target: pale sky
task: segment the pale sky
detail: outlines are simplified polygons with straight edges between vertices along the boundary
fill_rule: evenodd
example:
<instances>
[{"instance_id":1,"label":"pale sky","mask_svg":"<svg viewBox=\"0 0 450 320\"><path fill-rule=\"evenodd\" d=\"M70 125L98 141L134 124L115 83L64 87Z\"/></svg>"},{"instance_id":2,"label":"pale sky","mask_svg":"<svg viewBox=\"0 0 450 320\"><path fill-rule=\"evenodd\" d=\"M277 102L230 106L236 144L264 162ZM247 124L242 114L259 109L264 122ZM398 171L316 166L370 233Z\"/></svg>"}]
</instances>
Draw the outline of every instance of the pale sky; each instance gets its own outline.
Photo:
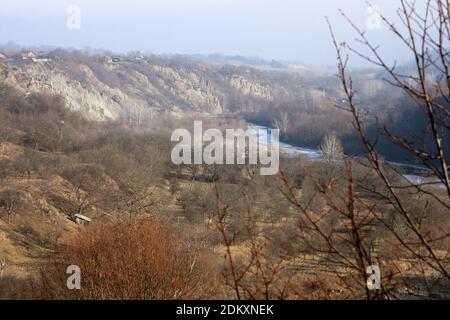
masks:
<instances>
[{"instance_id":1,"label":"pale sky","mask_svg":"<svg viewBox=\"0 0 450 320\"><path fill-rule=\"evenodd\" d=\"M257 56L268 59L293 60L315 65L331 65L335 63L335 54L331 46L329 33L324 19L327 15L335 27L339 40L349 41L355 37L338 12L339 8L343 9L358 25L366 29L369 36L377 43L381 44L384 54L392 59L409 60L402 46L391 37L386 27L379 29L367 28L367 21L372 16L367 12L368 6L365 0L146 0L18 0L10 1L2 0L0 7L0 43L11 41L24 45L48 45L83 48L87 46L94 48L103 48L119 52L138 50L160 53L206 54L215 53L234 55ZM71 5L77 5L81 10L81 28L77 30L69 30L66 25L69 15L66 10ZM398 0L371 0L385 15L393 16L398 5Z\"/></svg>"}]
</instances>

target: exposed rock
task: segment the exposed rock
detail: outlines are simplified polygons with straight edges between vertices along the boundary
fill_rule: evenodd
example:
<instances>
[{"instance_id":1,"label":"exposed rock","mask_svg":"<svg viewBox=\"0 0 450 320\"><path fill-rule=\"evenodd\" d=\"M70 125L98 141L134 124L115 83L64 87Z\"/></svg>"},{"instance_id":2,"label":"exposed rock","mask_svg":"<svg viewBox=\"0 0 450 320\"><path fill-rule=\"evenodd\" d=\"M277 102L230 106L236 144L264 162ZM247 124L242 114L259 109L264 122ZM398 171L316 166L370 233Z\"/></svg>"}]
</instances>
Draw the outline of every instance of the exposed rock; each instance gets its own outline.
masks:
<instances>
[{"instance_id":1,"label":"exposed rock","mask_svg":"<svg viewBox=\"0 0 450 320\"><path fill-rule=\"evenodd\" d=\"M67 53L59 58L58 53L53 53L51 61L44 63L18 62L2 60L0 64L0 80L15 87L25 93L44 91L65 96L69 108L80 112L89 119L101 121L112 119L126 118L131 114L141 114L164 111L181 112L186 110L216 114L228 112L227 99L231 93L272 100L277 93L287 91L279 86L272 86L264 84L248 71L237 68L231 73L216 72L215 68L201 64L188 64L172 63L168 60L158 59L122 59L119 63L111 64L103 57L91 57ZM278 92L274 92L272 87L277 88Z\"/></svg>"},{"instance_id":2,"label":"exposed rock","mask_svg":"<svg viewBox=\"0 0 450 320\"><path fill-rule=\"evenodd\" d=\"M236 75L230 78L230 82L231 86L239 90L245 95L249 95L258 97L263 98L268 100L272 100L273 98L272 90L267 86L263 86L260 82L256 81L252 82L242 76Z\"/></svg>"}]
</instances>

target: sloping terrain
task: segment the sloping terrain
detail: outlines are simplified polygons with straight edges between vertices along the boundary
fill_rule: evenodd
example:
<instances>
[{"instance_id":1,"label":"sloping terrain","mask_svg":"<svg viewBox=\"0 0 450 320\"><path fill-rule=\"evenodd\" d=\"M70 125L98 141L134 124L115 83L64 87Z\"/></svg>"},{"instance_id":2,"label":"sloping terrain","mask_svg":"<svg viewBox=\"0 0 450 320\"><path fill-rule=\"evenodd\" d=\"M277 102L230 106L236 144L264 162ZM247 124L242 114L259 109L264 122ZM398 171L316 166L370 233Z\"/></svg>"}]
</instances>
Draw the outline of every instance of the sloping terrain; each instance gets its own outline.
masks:
<instances>
[{"instance_id":1,"label":"sloping terrain","mask_svg":"<svg viewBox=\"0 0 450 320\"><path fill-rule=\"evenodd\" d=\"M34 62L30 60L0 60L0 81L12 86L25 93L38 92L47 92L53 94L59 94L66 98L68 106L73 110L79 111L89 119L98 120L116 120L120 118L132 121L139 121L155 112L174 112L191 111L215 114L224 113L236 107L236 98L254 98L263 101L270 101L276 98L293 96L301 85L301 77L297 75L286 75L276 78L272 73L259 71L246 67L223 66L219 67L188 60L189 59L164 58L153 56L148 57L122 56L113 58L108 56L90 56L78 53L71 53L61 50L55 50L49 54L50 60L45 62Z\"/></svg>"}]
</instances>

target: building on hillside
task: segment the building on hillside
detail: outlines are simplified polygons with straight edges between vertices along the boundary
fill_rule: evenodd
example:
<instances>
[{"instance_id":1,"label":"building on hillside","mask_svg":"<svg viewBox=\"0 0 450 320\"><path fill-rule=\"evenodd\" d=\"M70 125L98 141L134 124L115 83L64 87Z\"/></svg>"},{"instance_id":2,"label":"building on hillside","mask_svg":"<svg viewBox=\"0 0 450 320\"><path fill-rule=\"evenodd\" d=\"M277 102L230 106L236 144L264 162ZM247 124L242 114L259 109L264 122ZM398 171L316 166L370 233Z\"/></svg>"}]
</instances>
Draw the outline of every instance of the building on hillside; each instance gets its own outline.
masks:
<instances>
[{"instance_id":1,"label":"building on hillside","mask_svg":"<svg viewBox=\"0 0 450 320\"><path fill-rule=\"evenodd\" d=\"M104 57L104 63L109 64L117 64L123 61L123 58L119 56L108 56Z\"/></svg>"},{"instance_id":2,"label":"building on hillside","mask_svg":"<svg viewBox=\"0 0 450 320\"><path fill-rule=\"evenodd\" d=\"M112 63L115 63L116 64L121 62L122 61L122 57L118 56L114 56L113 58L112 56Z\"/></svg>"},{"instance_id":3,"label":"building on hillside","mask_svg":"<svg viewBox=\"0 0 450 320\"><path fill-rule=\"evenodd\" d=\"M79 214L75 214L73 217L73 221L77 223L79 225L84 225L88 224L92 222L92 219L83 215Z\"/></svg>"},{"instance_id":4,"label":"building on hillside","mask_svg":"<svg viewBox=\"0 0 450 320\"><path fill-rule=\"evenodd\" d=\"M144 54L140 53L136 54L134 58L135 58L136 61L141 61L145 59L145 58Z\"/></svg>"},{"instance_id":5,"label":"building on hillside","mask_svg":"<svg viewBox=\"0 0 450 320\"><path fill-rule=\"evenodd\" d=\"M51 60L47 54L45 53L40 53L34 58L32 58L32 61L35 62L47 62Z\"/></svg>"},{"instance_id":6,"label":"building on hillside","mask_svg":"<svg viewBox=\"0 0 450 320\"><path fill-rule=\"evenodd\" d=\"M36 54L36 58L33 58L33 61L36 62L44 62L51 61L50 56L48 52L41 51Z\"/></svg>"},{"instance_id":7,"label":"building on hillside","mask_svg":"<svg viewBox=\"0 0 450 320\"><path fill-rule=\"evenodd\" d=\"M35 62L47 62L50 60L47 58L32 58L32 61Z\"/></svg>"},{"instance_id":8,"label":"building on hillside","mask_svg":"<svg viewBox=\"0 0 450 320\"><path fill-rule=\"evenodd\" d=\"M25 50L21 52L20 55L23 61L24 60L31 60L37 58L37 56L33 51L29 50Z\"/></svg>"}]
</instances>

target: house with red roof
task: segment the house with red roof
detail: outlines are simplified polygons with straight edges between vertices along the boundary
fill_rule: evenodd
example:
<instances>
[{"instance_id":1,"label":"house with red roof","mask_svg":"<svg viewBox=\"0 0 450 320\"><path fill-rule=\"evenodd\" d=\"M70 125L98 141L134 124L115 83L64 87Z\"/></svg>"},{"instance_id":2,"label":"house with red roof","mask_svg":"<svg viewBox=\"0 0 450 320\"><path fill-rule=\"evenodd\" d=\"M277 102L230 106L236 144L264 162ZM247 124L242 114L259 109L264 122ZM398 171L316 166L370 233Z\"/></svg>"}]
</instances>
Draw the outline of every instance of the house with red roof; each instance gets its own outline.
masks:
<instances>
[{"instance_id":1,"label":"house with red roof","mask_svg":"<svg viewBox=\"0 0 450 320\"><path fill-rule=\"evenodd\" d=\"M20 55L22 58L22 60L28 60L37 58L37 56L33 51L27 50L25 50L21 52Z\"/></svg>"}]
</instances>

